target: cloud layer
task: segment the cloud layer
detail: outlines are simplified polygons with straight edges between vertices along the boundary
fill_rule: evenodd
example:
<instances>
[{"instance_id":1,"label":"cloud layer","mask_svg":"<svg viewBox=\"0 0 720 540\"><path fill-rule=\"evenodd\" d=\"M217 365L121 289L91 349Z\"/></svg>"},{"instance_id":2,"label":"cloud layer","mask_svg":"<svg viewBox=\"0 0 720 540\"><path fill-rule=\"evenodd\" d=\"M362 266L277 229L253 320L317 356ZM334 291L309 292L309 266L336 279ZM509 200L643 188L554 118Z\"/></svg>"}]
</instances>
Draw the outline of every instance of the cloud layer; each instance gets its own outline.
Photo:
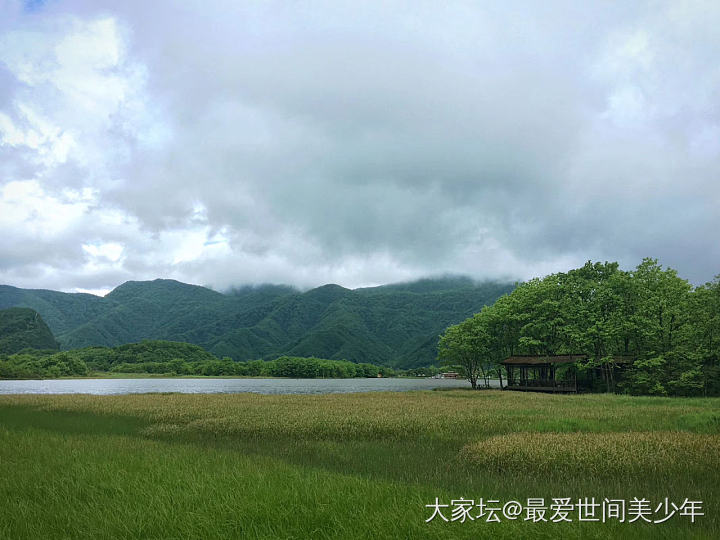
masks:
<instances>
[{"instance_id":1,"label":"cloud layer","mask_svg":"<svg viewBox=\"0 0 720 540\"><path fill-rule=\"evenodd\" d=\"M578 265L587 260L618 260L627 268L652 255L698 284L720 273L720 182L720 34L720 9L716 2L581 6L574 2L445 3L341 2L127 2L55 0L29 5L12 0L0 6L0 283L71 290L106 290L125 280L167 277L219 287L268 281L310 286L330 282L361 286L448 272L477 276L525 278Z\"/></svg>"}]
</instances>

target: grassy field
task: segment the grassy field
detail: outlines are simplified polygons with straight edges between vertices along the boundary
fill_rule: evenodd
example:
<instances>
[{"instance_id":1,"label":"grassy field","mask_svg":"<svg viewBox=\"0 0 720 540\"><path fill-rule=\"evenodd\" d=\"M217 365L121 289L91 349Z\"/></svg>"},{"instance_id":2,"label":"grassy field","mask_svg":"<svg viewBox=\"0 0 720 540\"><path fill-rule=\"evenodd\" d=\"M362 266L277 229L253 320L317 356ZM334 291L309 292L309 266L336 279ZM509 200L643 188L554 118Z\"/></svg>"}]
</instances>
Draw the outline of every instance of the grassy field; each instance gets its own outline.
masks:
<instances>
[{"instance_id":1,"label":"grassy field","mask_svg":"<svg viewBox=\"0 0 720 540\"><path fill-rule=\"evenodd\" d=\"M118 396L0 396L0 538L671 538L720 538L720 399L673 399L593 395L559 396L491 391L428 391L420 392L282 396L153 394ZM536 522L500 517L501 523L488 523L484 518L446 523L438 518L426 524L436 497L445 505L454 499L517 501L543 497L550 506L553 498L650 499L653 508L666 497L679 504L686 498L703 501L703 515L692 524L689 517L676 515L662 523L578 522L574 511L571 523ZM450 519L452 507L443 510Z\"/></svg>"}]
</instances>

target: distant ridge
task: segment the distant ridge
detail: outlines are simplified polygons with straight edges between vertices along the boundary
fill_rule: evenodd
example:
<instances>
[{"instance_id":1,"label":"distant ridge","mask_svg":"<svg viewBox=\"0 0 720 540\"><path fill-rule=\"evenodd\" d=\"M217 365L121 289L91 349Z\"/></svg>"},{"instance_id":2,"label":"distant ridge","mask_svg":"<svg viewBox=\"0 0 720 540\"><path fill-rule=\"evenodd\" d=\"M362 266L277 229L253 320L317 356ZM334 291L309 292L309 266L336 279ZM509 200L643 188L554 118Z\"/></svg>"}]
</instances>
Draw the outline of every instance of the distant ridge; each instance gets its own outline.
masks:
<instances>
[{"instance_id":1,"label":"distant ridge","mask_svg":"<svg viewBox=\"0 0 720 540\"><path fill-rule=\"evenodd\" d=\"M473 288L478 282L467 276L447 275L442 277L424 278L417 280L405 282L400 282L381 286L356 289L356 291L371 294L375 292L383 292L388 290L421 293L439 292L456 290L462 288Z\"/></svg>"},{"instance_id":2,"label":"distant ridge","mask_svg":"<svg viewBox=\"0 0 720 540\"><path fill-rule=\"evenodd\" d=\"M27 348L42 350L59 350L59 346L52 333L37 311L27 308L14 307L0 310L0 354L13 354Z\"/></svg>"},{"instance_id":3,"label":"distant ridge","mask_svg":"<svg viewBox=\"0 0 720 540\"><path fill-rule=\"evenodd\" d=\"M505 282L478 282L464 276L446 276L354 290L330 284L302 292L285 285L242 286L221 293L208 288L167 279L125 282L104 297L0 286L0 308L29 307L40 313L64 349L96 345L113 346L153 339L187 342L201 346L218 356L242 360L276 357L283 354L365 362L396 367L414 367L435 362L437 337L448 326L461 321L513 289L515 285Z\"/></svg>"}]
</instances>

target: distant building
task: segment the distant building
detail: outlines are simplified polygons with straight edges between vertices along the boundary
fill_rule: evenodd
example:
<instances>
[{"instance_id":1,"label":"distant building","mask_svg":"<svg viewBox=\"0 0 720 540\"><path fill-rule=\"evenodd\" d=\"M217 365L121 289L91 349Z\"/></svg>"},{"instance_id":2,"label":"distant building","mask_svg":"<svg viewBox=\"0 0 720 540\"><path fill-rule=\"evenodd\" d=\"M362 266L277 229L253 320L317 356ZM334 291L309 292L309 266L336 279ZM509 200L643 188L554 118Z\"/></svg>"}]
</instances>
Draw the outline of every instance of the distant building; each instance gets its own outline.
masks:
<instances>
[{"instance_id":1,"label":"distant building","mask_svg":"<svg viewBox=\"0 0 720 540\"><path fill-rule=\"evenodd\" d=\"M445 373L441 373L441 378L455 379L459 378L459 373L455 372L443 372Z\"/></svg>"}]
</instances>

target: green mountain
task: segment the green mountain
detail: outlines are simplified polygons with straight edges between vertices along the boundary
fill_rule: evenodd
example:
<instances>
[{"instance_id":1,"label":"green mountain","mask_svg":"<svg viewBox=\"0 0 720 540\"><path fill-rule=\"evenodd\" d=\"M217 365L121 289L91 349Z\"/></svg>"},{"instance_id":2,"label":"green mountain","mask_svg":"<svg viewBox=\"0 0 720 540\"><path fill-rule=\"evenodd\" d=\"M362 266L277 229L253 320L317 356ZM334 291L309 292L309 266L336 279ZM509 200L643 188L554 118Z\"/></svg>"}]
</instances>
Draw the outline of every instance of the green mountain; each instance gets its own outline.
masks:
<instances>
[{"instance_id":1,"label":"green mountain","mask_svg":"<svg viewBox=\"0 0 720 540\"><path fill-rule=\"evenodd\" d=\"M160 280L124 283L103 298L85 294L72 294L43 290L26 290L0 285L0 307L21 306L33 308L45 318L64 349L92 346L116 346L148 339L187 342L201 346L219 357L228 356L236 360L248 360L286 355L341 359L399 367L414 367L435 362L437 337L447 326L460 322L514 288L513 284L494 282L478 283L466 277L445 277L353 290L330 284L304 292L285 286L267 285L237 288L225 293L172 280Z\"/></svg>"},{"instance_id":2,"label":"green mountain","mask_svg":"<svg viewBox=\"0 0 720 540\"><path fill-rule=\"evenodd\" d=\"M13 354L27 348L43 350L58 350L59 346L50 330L39 314L34 309L15 307L0 310L0 354Z\"/></svg>"}]
</instances>

